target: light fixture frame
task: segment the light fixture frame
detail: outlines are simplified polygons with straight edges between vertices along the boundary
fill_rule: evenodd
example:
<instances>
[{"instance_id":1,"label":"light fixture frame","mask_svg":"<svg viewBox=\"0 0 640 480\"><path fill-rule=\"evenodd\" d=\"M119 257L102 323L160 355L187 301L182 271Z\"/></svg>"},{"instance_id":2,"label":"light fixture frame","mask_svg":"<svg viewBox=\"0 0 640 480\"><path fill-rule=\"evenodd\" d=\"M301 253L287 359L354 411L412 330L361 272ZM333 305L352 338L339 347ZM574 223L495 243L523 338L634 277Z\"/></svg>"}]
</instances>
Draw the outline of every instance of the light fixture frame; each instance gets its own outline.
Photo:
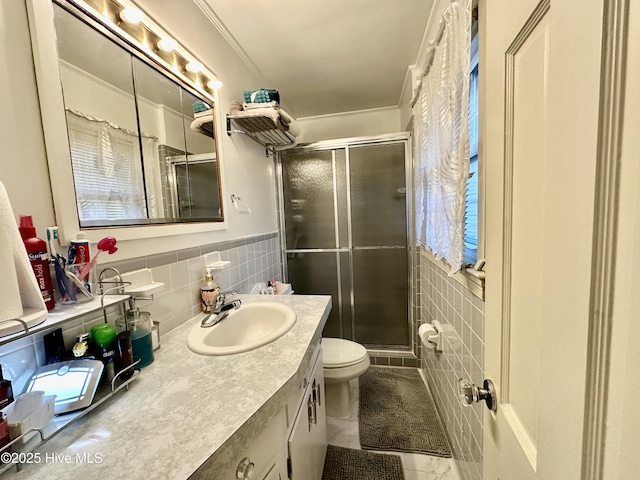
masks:
<instances>
[{"instance_id":1,"label":"light fixture frame","mask_svg":"<svg viewBox=\"0 0 640 480\"><path fill-rule=\"evenodd\" d=\"M184 83L190 86L205 97L215 103L218 89L211 88L208 84L213 80L219 81L216 73L212 71L163 28L159 25L142 9L130 0L111 0L107 2L96 0L65 0L78 8L154 62L177 77ZM127 8L135 8L143 12L143 19L137 24L123 23L120 19L120 12ZM167 37L176 40L176 47L168 52L160 49L156 44L162 39ZM204 67L197 72L191 72L185 67L192 62L201 63Z\"/></svg>"}]
</instances>

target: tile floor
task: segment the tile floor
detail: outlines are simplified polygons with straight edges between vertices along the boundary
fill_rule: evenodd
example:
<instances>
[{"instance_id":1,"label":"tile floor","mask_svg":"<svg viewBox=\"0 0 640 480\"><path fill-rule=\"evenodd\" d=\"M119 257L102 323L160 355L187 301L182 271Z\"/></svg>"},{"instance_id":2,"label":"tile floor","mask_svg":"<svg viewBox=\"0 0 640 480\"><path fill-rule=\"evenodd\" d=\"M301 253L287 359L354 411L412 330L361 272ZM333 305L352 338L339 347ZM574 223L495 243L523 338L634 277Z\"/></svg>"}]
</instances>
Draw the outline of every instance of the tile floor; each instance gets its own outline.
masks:
<instances>
[{"instance_id":1,"label":"tile floor","mask_svg":"<svg viewBox=\"0 0 640 480\"><path fill-rule=\"evenodd\" d=\"M387 452L401 456L404 468L405 480L460 480L452 458L443 458L419 454L396 452ZM351 385L353 402L351 415L347 418L340 419L327 417L327 437L328 443L337 446L356 449L361 449L359 438L358 411L359 405L358 399L359 389L358 379L353 379ZM374 451L378 453L387 453L381 452Z\"/></svg>"}]
</instances>

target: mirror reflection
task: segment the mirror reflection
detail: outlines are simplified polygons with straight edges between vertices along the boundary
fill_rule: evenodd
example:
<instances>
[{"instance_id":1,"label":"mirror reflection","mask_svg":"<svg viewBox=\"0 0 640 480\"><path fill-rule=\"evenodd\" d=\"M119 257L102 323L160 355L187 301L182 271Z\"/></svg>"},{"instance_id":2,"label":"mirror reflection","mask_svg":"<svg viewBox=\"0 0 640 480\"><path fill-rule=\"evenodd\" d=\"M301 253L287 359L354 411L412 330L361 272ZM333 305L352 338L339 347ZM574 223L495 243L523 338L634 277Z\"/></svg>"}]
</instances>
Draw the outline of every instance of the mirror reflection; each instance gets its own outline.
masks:
<instances>
[{"instance_id":1,"label":"mirror reflection","mask_svg":"<svg viewBox=\"0 0 640 480\"><path fill-rule=\"evenodd\" d=\"M59 6L55 5L55 21L62 83L78 214L81 227L97 227L203 221L222 221L220 182L214 124L214 110L210 101L198 97L191 91L135 56L116 43Z\"/></svg>"}]
</instances>

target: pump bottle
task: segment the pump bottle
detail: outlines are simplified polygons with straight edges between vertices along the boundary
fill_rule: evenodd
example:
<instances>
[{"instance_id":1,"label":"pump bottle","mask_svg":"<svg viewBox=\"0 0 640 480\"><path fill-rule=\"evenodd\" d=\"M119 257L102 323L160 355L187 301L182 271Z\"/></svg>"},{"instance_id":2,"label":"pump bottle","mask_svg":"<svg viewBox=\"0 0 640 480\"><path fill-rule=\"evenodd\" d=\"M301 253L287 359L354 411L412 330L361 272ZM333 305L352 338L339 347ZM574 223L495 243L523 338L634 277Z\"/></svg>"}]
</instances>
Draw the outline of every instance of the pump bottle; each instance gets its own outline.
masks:
<instances>
[{"instance_id":1,"label":"pump bottle","mask_svg":"<svg viewBox=\"0 0 640 480\"><path fill-rule=\"evenodd\" d=\"M211 313L216 299L220 292L219 284L214 280L211 273L211 269L207 268L207 272L203 283L201 287L201 299L202 311L205 313Z\"/></svg>"}]
</instances>

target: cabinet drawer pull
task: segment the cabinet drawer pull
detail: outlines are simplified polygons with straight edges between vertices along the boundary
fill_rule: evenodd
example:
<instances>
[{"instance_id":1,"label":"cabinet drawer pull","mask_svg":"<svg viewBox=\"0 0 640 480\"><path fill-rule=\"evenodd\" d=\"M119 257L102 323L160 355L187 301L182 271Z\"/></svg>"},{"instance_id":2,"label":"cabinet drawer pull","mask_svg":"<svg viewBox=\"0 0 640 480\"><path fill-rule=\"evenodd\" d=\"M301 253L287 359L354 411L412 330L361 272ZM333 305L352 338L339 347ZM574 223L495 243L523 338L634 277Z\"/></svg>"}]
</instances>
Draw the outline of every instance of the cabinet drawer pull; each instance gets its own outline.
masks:
<instances>
[{"instance_id":1,"label":"cabinet drawer pull","mask_svg":"<svg viewBox=\"0 0 640 480\"><path fill-rule=\"evenodd\" d=\"M250 479L253 475L255 469L255 465L247 456L240 461L237 468L236 475L237 479L246 480Z\"/></svg>"},{"instance_id":2,"label":"cabinet drawer pull","mask_svg":"<svg viewBox=\"0 0 640 480\"><path fill-rule=\"evenodd\" d=\"M321 398L321 387L319 383L317 383L314 379L313 391L314 397L314 401L316 401L318 407L322 405Z\"/></svg>"},{"instance_id":3,"label":"cabinet drawer pull","mask_svg":"<svg viewBox=\"0 0 640 480\"><path fill-rule=\"evenodd\" d=\"M316 407L315 400L312 399L312 395L310 393L308 400L307 406L308 412L308 430L311 431L312 425L316 424L317 423L316 414Z\"/></svg>"}]
</instances>

